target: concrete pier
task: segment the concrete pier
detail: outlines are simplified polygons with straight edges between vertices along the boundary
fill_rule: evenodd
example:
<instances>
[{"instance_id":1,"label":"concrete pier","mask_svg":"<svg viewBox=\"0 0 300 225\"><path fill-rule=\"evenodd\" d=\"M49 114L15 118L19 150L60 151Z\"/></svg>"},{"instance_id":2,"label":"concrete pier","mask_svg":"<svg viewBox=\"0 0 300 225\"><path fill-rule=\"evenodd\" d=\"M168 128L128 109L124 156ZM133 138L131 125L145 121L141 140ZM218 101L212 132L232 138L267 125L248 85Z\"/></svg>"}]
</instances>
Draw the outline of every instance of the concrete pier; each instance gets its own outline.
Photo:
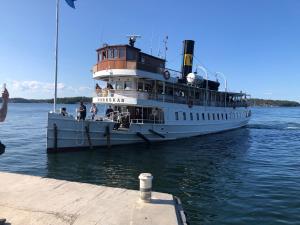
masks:
<instances>
[{"instance_id":1,"label":"concrete pier","mask_svg":"<svg viewBox=\"0 0 300 225\"><path fill-rule=\"evenodd\" d=\"M7 225L128 225L177 225L186 224L185 217L181 206L178 202L172 195L162 193L152 192L152 199L150 203L146 203L140 200L140 193L139 191L107 187L82 183L65 181L31 176L0 172L0 219L5 217Z\"/></svg>"}]
</instances>

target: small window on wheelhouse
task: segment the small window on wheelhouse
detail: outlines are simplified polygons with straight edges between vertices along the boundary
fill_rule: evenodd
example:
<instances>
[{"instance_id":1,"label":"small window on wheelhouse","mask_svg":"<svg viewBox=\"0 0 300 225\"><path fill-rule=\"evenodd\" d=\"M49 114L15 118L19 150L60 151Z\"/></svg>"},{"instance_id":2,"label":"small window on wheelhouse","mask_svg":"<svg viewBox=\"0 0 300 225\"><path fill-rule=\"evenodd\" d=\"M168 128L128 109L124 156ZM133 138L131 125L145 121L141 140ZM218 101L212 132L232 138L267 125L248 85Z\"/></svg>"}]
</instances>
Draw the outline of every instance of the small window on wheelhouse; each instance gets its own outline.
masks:
<instances>
[{"instance_id":1,"label":"small window on wheelhouse","mask_svg":"<svg viewBox=\"0 0 300 225\"><path fill-rule=\"evenodd\" d=\"M191 111L190 116L190 120L193 120L193 113Z\"/></svg>"},{"instance_id":2,"label":"small window on wheelhouse","mask_svg":"<svg viewBox=\"0 0 300 225\"><path fill-rule=\"evenodd\" d=\"M215 114L213 112L212 117L213 115L213 120L215 120Z\"/></svg>"},{"instance_id":3,"label":"small window on wheelhouse","mask_svg":"<svg viewBox=\"0 0 300 225\"><path fill-rule=\"evenodd\" d=\"M196 116L197 116L197 120L199 120L199 113L197 113Z\"/></svg>"},{"instance_id":4,"label":"small window on wheelhouse","mask_svg":"<svg viewBox=\"0 0 300 225\"><path fill-rule=\"evenodd\" d=\"M179 117L178 112L175 112L175 119L178 120L179 120Z\"/></svg>"},{"instance_id":5,"label":"small window on wheelhouse","mask_svg":"<svg viewBox=\"0 0 300 225\"><path fill-rule=\"evenodd\" d=\"M183 120L186 120L186 114L187 113L183 112Z\"/></svg>"},{"instance_id":6,"label":"small window on wheelhouse","mask_svg":"<svg viewBox=\"0 0 300 225\"><path fill-rule=\"evenodd\" d=\"M113 50L113 57L115 58L119 58L118 50L119 49L115 48Z\"/></svg>"},{"instance_id":7,"label":"small window on wheelhouse","mask_svg":"<svg viewBox=\"0 0 300 225\"><path fill-rule=\"evenodd\" d=\"M206 114L202 113L202 120L205 120L205 115Z\"/></svg>"},{"instance_id":8,"label":"small window on wheelhouse","mask_svg":"<svg viewBox=\"0 0 300 225\"><path fill-rule=\"evenodd\" d=\"M208 120L210 120L210 114L209 113L207 114Z\"/></svg>"},{"instance_id":9,"label":"small window on wheelhouse","mask_svg":"<svg viewBox=\"0 0 300 225\"><path fill-rule=\"evenodd\" d=\"M107 59L107 51L105 50L104 49L101 53L101 57L102 61Z\"/></svg>"},{"instance_id":10,"label":"small window on wheelhouse","mask_svg":"<svg viewBox=\"0 0 300 225\"><path fill-rule=\"evenodd\" d=\"M127 60L136 60L137 56L137 54L135 50L127 48L127 52L126 50L127 56Z\"/></svg>"},{"instance_id":11,"label":"small window on wheelhouse","mask_svg":"<svg viewBox=\"0 0 300 225\"><path fill-rule=\"evenodd\" d=\"M113 49L108 49L108 58L111 59L113 58Z\"/></svg>"},{"instance_id":12,"label":"small window on wheelhouse","mask_svg":"<svg viewBox=\"0 0 300 225\"><path fill-rule=\"evenodd\" d=\"M125 48L121 47L120 49L119 47L119 58L125 58Z\"/></svg>"}]
</instances>

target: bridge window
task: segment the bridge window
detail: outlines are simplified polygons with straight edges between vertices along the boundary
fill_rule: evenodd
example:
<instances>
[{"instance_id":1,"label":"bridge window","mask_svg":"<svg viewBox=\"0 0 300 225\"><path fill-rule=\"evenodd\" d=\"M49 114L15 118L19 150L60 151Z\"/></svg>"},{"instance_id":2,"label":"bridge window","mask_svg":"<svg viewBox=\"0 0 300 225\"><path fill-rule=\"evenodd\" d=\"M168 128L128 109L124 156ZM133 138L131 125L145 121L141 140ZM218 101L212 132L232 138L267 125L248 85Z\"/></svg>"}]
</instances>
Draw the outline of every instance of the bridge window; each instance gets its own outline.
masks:
<instances>
[{"instance_id":1,"label":"bridge window","mask_svg":"<svg viewBox=\"0 0 300 225\"><path fill-rule=\"evenodd\" d=\"M107 59L107 51L105 50L104 49L101 53L101 57L102 61Z\"/></svg>"},{"instance_id":2,"label":"bridge window","mask_svg":"<svg viewBox=\"0 0 300 225\"><path fill-rule=\"evenodd\" d=\"M115 48L113 50L113 57L115 58L119 58L118 50L119 49Z\"/></svg>"},{"instance_id":3,"label":"bridge window","mask_svg":"<svg viewBox=\"0 0 300 225\"><path fill-rule=\"evenodd\" d=\"M127 48L127 52L126 50L127 54L127 60L136 60L136 55L137 57L136 51L135 51L132 49Z\"/></svg>"},{"instance_id":4,"label":"bridge window","mask_svg":"<svg viewBox=\"0 0 300 225\"><path fill-rule=\"evenodd\" d=\"M119 48L119 58L125 58L125 48Z\"/></svg>"},{"instance_id":5,"label":"bridge window","mask_svg":"<svg viewBox=\"0 0 300 225\"><path fill-rule=\"evenodd\" d=\"M108 49L108 59L112 59L113 57L113 49Z\"/></svg>"},{"instance_id":6,"label":"bridge window","mask_svg":"<svg viewBox=\"0 0 300 225\"><path fill-rule=\"evenodd\" d=\"M175 119L178 120L179 120L179 117L178 112L175 112Z\"/></svg>"}]
</instances>

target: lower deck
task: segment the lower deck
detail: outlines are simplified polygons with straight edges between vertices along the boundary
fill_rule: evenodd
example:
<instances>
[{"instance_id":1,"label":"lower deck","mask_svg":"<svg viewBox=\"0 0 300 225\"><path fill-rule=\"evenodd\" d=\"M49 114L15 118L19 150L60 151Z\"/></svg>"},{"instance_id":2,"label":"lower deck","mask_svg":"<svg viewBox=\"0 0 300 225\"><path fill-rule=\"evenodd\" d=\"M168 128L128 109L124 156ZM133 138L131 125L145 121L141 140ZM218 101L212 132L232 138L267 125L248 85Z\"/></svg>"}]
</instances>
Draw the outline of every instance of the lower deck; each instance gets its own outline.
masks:
<instances>
[{"instance_id":1,"label":"lower deck","mask_svg":"<svg viewBox=\"0 0 300 225\"><path fill-rule=\"evenodd\" d=\"M130 119L130 114L117 111L111 112L109 116L103 119L95 120L78 121L71 117L66 117L59 114L50 113L48 116L47 141L47 148L48 152L56 152L62 149L68 150L68 149L91 148L103 146L120 145L147 142L158 142L209 134L225 131L242 127L248 123L251 114L249 109L240 109L222 110L198 108L194 107L192 108L174 108L170 109L166 108L159 108L165 117L157 124L155 119L151 122L143 117L140 119ZM125 125L123 122L122 114L127 117Z\"/></svg>"},{"instance_id":2,"label":"lower deck","mask_svg":"<svg viewBox=\"0 0 300 225\"><path fill-rule=\"evenodd\" d=\"M104 116L121 125L117 127L129 128L133 124L153 124L176 125L198 125L231 123L237 121L247 119L251 117L251 110L247 107L240 107L236 108L230 107L213 107L193 106L180 104L164 103L165 104L147 105L114 105L104 104L106 108L111 108L111 112L106 111ZM96 120L103 120L103 115L96 118Z\"/></svg>"}]
</instances>

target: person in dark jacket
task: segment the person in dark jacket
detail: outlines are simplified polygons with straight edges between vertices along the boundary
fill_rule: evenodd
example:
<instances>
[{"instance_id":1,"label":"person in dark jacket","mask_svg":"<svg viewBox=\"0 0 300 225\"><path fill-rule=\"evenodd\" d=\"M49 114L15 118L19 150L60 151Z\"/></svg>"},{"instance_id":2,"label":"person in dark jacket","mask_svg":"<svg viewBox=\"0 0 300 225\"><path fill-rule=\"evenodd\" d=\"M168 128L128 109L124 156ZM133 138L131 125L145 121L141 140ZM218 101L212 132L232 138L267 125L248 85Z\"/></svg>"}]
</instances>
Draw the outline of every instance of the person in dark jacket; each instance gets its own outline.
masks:
<instances>
[{"instance_id":1,"label":"person in dark jacket","mask_svg":"<svg viewBox=\"0 0 300 225\"><path fill-rule=\"evenodd\" d=\"M83 103L83 101L80 101L79 114L79 120L85 120L86 116L86 107Z\"/></svg>"}]
</instances>

